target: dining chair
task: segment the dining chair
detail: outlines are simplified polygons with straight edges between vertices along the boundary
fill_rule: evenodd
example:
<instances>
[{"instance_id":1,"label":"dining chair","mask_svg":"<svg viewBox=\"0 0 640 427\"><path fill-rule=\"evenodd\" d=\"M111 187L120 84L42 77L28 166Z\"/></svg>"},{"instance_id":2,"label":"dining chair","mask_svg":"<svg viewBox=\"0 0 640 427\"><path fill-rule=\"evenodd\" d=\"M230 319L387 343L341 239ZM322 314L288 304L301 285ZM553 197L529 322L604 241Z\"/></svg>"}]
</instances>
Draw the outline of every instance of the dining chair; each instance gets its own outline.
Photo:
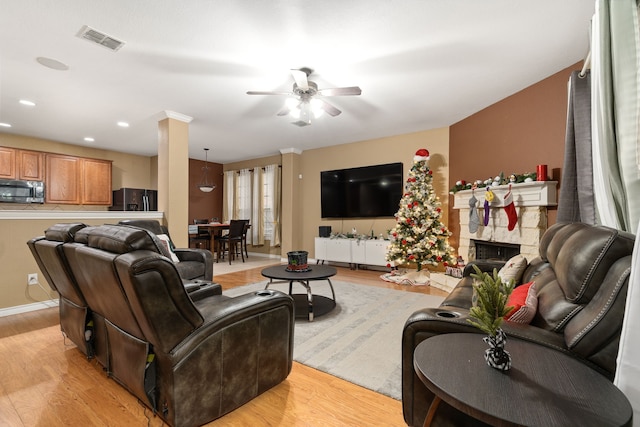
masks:
<instances>
[{"instance_id":1,"label":"dining chair","mask_svg":"<svg viewBox=\"0 0 640 427\"><path fill-rule=\"evenodd\" d=\"M195 243L197 248L199 245L204 243L204 247L210 250L211 235L208 229L199 227L196 235L190 238L190 244ZM206 219L194 219L194 225L201 224L208 224L210 220Z\"/></svg>"},{"instance_id":2,"label":"dining chair","mask_svg":"<svg viewBox=\"0 0 640 427\"><path fill-rule=\"evenodd\" d=\"M241 243L241 251L244 250L244 255L247 259L248 257L247 242L247 234L250 227L250 220L246 219L248 220L240 220L244 222L244 226Z\"/></svg>"},{"instance_id":3,"label":"dining chair","mask_svg":"<svg viewBox=\"0 0 640 427\"><path fill-rule=\"evenodd\" d=\"M241 248L239 252L242 258L242 261L245 262L244 255L242 248L242 240L245 227L245 220L231 220L229 224L229 233L216 239L219 246L219 250L222 258L224 258L224 253L227 252L229 260L230 265L233 258L235 260L235 256L238 252L238 247Z\"/></svg>"}]
</instances>

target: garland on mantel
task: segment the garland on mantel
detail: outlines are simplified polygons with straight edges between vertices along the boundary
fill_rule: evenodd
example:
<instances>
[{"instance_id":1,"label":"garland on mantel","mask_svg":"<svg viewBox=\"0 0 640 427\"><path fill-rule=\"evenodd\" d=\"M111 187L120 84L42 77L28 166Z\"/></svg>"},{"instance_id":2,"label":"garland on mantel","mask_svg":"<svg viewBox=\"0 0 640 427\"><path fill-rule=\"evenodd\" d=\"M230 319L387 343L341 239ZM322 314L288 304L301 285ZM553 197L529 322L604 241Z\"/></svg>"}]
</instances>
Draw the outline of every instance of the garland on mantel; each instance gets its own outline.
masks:
<instances>
[{"instance_id":1,"label":"garland on mantel","mask_svg":"<svg viewBox=\"0 0 640 427\"><path fill-rule=\"evenodd\" d=\"M536 181L537 173L533 172L520 174L512 174L505 178L503 171L494 178L489 178L485 180L477 180L472 183L468 183L462 180L456 182L455 186L450 189L450 194L454 194L459 191L486 186L494 186L503 185L511 183L513 184Z\"/></svg>"}]
</instances>

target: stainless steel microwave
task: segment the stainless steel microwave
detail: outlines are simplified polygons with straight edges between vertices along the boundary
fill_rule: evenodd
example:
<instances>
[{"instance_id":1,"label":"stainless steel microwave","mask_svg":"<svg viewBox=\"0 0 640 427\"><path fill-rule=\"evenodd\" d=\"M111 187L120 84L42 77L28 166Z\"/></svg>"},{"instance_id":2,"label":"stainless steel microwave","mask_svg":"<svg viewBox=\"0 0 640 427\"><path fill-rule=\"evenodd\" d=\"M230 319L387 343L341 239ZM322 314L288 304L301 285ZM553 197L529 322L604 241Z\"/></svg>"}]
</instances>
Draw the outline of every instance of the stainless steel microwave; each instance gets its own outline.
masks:
<instances>
[{"instance_id":1,"label":"stainless steel microwave","mask_svg":"<svg viewBox=\"0 0 640 427\"><path fill-rule=\"evenodd\" d=\"M45 191L45 186L43 181L32 181L16 180L0 179L0 202L21 203L44 203Z\"/></svg>"}]
</instances>

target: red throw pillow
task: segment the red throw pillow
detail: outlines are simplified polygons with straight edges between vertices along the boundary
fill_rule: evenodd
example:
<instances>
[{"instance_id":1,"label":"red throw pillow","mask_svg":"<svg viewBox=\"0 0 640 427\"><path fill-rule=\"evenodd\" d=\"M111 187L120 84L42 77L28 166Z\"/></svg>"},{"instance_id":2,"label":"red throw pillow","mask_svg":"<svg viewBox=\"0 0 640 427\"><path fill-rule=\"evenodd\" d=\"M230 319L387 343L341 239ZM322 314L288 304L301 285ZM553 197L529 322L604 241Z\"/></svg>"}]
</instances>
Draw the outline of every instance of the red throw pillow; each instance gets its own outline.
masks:
<instances>
[{"instance_id":1,"label":"red throw pillow","mask_svg":"<svg viewBox=\"0 0 640 427\"><path fill-rule=\"evenodd\" d=\"M511 306L514 308L505 316L505 320L516 323L529 324L533 319L536 313L538 301L534 282L529 282L515 288L507 300L507 306Z\"/></svg>"}]
</instances>

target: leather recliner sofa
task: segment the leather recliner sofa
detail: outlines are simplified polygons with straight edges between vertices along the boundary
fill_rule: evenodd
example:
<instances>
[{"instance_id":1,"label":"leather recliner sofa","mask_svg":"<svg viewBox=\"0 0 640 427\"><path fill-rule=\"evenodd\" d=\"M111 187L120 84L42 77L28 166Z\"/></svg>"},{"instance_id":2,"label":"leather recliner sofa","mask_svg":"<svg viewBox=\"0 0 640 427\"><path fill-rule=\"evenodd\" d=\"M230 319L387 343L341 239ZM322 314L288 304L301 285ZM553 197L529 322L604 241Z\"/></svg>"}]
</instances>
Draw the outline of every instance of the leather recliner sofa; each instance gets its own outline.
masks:
<instances>
[{"instance_id":1,"label":"leather recliner sofa","mask_svg":"<svg viewBox=\"0 0 640 427\"><path fill-rule=\"evenodd\" d=\"M71 232L62 225L58 225L30 243L40 255L40 247L56 246L55 253L67 267L86 303L87 322L97 360L104 366L106 372L171 426L199 426L220 417L281 382L289 375L292 366L294 317L293 298L281 292L266 290L231 298L220 294L197 294L199 298L191 298L173 262L160 253L152 233L144 229L118 225L73 228ZM52 274L52 281L57 284L58 275ZM48 236L56 243L50 246Z\"/></svg>"},{"instance_id":2,"label":"leather recliner sofa","mask_svg":"<svg viewBox=\"0 0 640 427\"><path fill-rule=\"evenodd\" d=\"M194 280L199 279L207 281L213 280L213 255L211 250L187 248L175 248L170 236L167 228L155 220L121 220L119 224L145 229L157 236L162 235L166 235L171 246L171 250L179 260L176 264L177 269L181 277L185 280ZM171 258L171 255L163 245L161 249L164 255Z\"/></svg>"},{"instance_id":3,"label":"leather recliner sofa","mask_svg":"<svg viewBox=\"0 0 640 427\"><path fill-rule=\"evenodd\" d=\"M593 226L582 223L554 224L544 233L539 246L539 257L531 260L524 271L521 283L535 282L538 302L536 314L530 324L503 322L502 327L507 336L534 342L569 354L612 380L615 373L618 348L624 313L635 235L602 226ZM464 271L462 279L439 307L422 309L412 314L405 324L402 341L402 402L405 422L411 426L422 426L434 396L414 373L413 354L418 344L435 335L446 333L483 333L467 322L473 295L473 280L470 276L474 271L469 264ZM442 401L431 425L438 426L473 426L484 425L451 407ZM487 261L477 261L477 265L484 271L490 271L502 265Z\"/></svg>"}]
</instances>

